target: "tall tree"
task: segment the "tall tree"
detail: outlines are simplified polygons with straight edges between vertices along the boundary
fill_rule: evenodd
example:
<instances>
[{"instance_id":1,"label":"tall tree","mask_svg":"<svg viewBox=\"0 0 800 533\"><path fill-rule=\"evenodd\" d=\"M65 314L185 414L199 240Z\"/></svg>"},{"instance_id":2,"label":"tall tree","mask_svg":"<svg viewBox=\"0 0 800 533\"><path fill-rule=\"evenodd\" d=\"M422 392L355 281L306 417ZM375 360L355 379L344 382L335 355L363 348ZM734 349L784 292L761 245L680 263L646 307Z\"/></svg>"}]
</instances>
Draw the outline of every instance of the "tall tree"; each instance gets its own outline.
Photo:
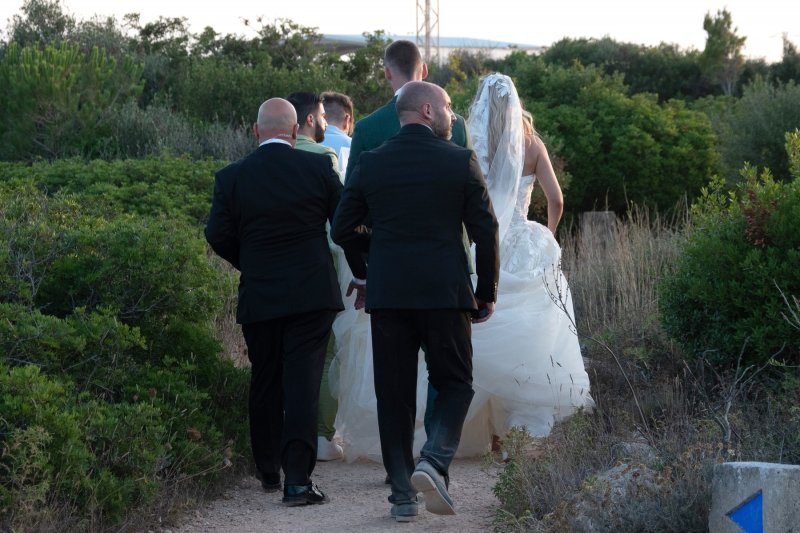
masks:
<instances>
[{"instance_id":1,"label":"tall tree","mask_svg":"<svg viewBox=\"0 0 800 533\"><path fill-rule=\"evenodd\" d=\"M741 52L747 37L739 37L733 25L731 14L725 9L719 11L713 18L708 12L704 19L703 27L707 34L705 48L701 56L701 60L705 73L712 82L718 83L725 95L732 95L736 86L736 82L741 72L745 60Z\"/></svg>"},{"instance_id":2,"label":"tall tree","mask_svg":"<svg viewBox=\"0 0 800 533\"><path fill-rule=\"evenodd\" d=\"M13 16L9 32L10 40L16 42L22 47L34 45L42 47L48 44L57 45L65 41L75 26L75 18L66 12L60 0L26 0L20 8L21 13Z\"/></svg>"},{"instance_id":3,"label":"tall tree","mask_svg":"<svg viewBox=\"0 0 800 533\"><path fill-rule=\"evenodd\" d=\"M786 83L786 82L793 81L800 84L800 54L794 44L788 38L787 34L783 33L783 50L782 61L771 66L771 77L774 81Z\"/></svg>"}]
</instances>

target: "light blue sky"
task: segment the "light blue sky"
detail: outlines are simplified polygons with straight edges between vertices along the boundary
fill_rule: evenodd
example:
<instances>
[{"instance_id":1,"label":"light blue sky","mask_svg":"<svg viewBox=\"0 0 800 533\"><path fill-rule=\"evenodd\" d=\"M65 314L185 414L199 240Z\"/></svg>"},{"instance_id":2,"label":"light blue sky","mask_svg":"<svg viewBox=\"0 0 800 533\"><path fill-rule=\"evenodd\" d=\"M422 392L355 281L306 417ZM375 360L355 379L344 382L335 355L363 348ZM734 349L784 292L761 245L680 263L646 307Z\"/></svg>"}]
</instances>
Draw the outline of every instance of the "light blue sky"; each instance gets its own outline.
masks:
<instances>
[{"instance_id":1,"label":"light blue sky","mask_svg":"<svg viewBox=\"0 0 800 533\"><path fill-rule=\"evenodd\" d=\"M704 15L728 7L740 35L748 37L744 54L751 57L764 57L771 61L780 60L782 48L781 34L786 32L794 43L800 45L800 0L519 0L439 0L439 32L443 36L471 37L538 45L548 45L564 37L610 37L619 41L653 45L663 41L700 49L704 47L705 35L702 25ZM255 20L260 15L267 19L288 18L306 26L317 27L322 33L345 34L383 29L392 34L413 36L416 30L416 0L282 0L214 0L202 2L195 0L61 0L67 9L80 19L89 19L95 14L120 16L130 12L139 12L146 23L160 15L187 17L196 32L208 24L221 33L247 33L241 19ZM4 0L0 5L0 26L5 28L5 21L19 10L23 0ZM432 6L436 6L438 0L430 0Z\"/></svg>"}]
</instances>

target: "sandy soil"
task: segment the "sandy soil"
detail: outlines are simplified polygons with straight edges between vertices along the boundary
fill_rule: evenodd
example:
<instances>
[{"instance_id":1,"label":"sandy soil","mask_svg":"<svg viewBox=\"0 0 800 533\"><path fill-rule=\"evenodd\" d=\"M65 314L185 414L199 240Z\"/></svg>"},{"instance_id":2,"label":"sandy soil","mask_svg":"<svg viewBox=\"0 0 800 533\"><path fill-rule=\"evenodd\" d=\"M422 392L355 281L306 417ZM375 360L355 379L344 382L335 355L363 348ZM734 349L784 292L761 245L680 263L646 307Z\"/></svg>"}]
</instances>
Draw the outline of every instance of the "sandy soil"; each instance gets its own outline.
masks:
<instances>
[{"instance_id":1,"label":"sandy soil","mask_svg":"<svg viewBox=\"0 0 800 533\"><path fill-rule=\"evenodd\" d=\"M281 493L264 493L256 479L251 477L244 478L225 492L221 498L205 504L177 520L177 524L170 529L174 533L217 532L235 533L262 532L342 532L357 531L365 533L402 531L406 533L421 532L457 531L462 533L492 531L491 525L498 503L492 492L501 468L495 464L487 464L480 459L455 460L450 469L451 484L449 492L456 505L456 516L438 516L424 510L424 505L420 504L420 515L415 523L398 523L389 516L390 506L387 500L389 488L384 482L385 472L381 464L362 460L351 464L339 461L317 463L313 478L331 500L329 504L288 508L281 504Z\"/></svg>"}]
</instances>

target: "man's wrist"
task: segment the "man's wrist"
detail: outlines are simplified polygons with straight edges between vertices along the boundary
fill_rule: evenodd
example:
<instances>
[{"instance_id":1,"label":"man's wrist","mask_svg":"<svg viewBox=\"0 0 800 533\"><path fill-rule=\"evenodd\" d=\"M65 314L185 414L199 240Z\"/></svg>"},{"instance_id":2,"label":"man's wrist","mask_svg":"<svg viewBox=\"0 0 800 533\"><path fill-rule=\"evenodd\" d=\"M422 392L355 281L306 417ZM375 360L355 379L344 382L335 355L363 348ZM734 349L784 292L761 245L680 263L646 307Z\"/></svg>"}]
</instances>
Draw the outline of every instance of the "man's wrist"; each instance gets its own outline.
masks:
<instances>
[{"instance_id":1,"label":"man's wrist","mask_svg":"<svg viewBox=\"0 0 800 533\"><path fill-rule=\"evenodd\" d=\"M367 282L366 281L365 279L361 279L359 278L353 277L351 283L355 285L364 286L365 286Z\"/></svg>"}]
</instances>

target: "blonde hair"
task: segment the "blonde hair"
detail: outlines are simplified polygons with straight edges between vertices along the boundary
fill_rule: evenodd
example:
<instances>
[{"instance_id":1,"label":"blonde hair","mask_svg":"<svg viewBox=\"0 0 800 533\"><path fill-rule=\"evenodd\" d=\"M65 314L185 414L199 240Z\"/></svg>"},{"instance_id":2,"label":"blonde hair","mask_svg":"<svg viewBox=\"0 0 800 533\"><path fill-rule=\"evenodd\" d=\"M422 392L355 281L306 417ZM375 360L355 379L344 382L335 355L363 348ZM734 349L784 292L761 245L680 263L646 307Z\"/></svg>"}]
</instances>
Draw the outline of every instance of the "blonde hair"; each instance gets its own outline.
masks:
<instances>
[{"instance_id":1,"label":"blonde hair","mask_svg":"<svg viewBox=\"0 0 800 533\"><path fill-rule=\"evenodd\" d=\"M523 128L526 136L531 136L536 135L532 114L523 108L522 112L522 116Z\"/></svg>"},{"instance_id":2,"label":"blonde hair","mask_svg":"<svg viewBox=\"0 0 800 533\"><path fill-rule=\"evenodd\" d=\"M493 159L506 127L509 94L507 90L501 89L497 84L493 84L488 87L489 118L487 136L487 153L489 161ZM532 113L526 110L520 101L523 129L525 136L539 136L535 129ZM481 83L486 83L486 78Z\"/></svg>"},{"instance_id":3,"label":"blonde hair","mask_svg":"<svg viewBox=\"0 0 800 533\"><path fill-rule=\"evenodd\" d=\"M493 84L488 87L489 96L488 101L489 111L488 115L490 119L487 124L488 128L487 135L487 152L488 160L492 161L506 129L506 114L508 107L507 103L509 98L508 90L498 90L498 84Z\"/></svg>"}]
</instances>

